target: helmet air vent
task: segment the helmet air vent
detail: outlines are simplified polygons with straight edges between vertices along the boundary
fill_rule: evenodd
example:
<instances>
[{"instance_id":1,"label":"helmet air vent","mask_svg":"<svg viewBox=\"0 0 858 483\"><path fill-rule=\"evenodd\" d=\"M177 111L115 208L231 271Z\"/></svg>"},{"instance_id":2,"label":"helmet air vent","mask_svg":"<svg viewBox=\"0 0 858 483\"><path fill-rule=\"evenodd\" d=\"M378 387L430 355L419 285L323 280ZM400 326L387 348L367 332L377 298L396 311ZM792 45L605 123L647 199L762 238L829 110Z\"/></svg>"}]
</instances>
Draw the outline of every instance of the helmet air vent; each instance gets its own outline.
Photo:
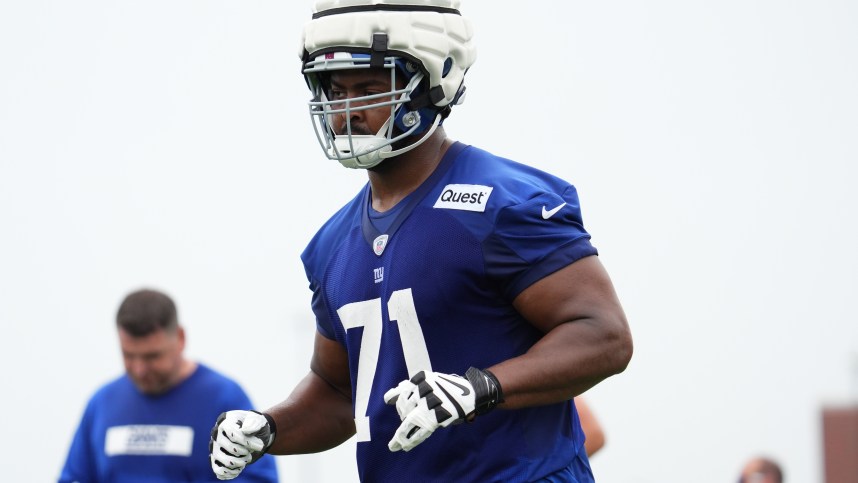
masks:
<instances>
[{"instance_id":1,"label":"helmet air vent","mask_svg":"<svg viewBox=\"0 0 858 483\"><path fill-rule=\"evenodd\" d=\"M451 57L447 57L444 63L442 73L442 78L446 78L446 77L450 71L453 65L453 60Z\"/></svg>"}]
</instances>

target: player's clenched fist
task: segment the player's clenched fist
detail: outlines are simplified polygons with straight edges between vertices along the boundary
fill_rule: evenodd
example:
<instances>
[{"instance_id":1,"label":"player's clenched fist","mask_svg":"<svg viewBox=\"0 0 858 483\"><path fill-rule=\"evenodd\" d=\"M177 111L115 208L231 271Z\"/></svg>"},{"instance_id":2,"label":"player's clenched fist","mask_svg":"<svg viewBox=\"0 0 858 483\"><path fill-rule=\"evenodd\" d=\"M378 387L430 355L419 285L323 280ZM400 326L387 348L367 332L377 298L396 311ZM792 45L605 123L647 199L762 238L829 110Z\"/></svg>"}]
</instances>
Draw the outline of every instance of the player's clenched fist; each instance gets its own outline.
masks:
<instances>
[{"instance_id":1,"label":"player's clenched fist","mask_svg":"<svg viewBox=\"0 0 858 483\"><path fill-rule=\"evenodd\" d=\"M246 465L256 461L264 454L274 441L276 430L272 419L258 412L234 410L223 413L219 416L212 430L209 446L211 466L218 479L223 480L229 480L237 477Z\"/></svg>"},{"instance_id":2,"label":"player's clenched fist","mask_svg":"<svg viewBox=\"0 0 858 483\"><path fill-rule=\"evenodd\" d=\"M384 399L387 404L395 406L402 422L388 445L391 451L409 451L429 437L436 429L469 420L476 414L483 414L489 411L502 401L502 394L499 383L492 373L471 367L464 376L422 371L385 393Z\"/></svg>"}]
</instances>

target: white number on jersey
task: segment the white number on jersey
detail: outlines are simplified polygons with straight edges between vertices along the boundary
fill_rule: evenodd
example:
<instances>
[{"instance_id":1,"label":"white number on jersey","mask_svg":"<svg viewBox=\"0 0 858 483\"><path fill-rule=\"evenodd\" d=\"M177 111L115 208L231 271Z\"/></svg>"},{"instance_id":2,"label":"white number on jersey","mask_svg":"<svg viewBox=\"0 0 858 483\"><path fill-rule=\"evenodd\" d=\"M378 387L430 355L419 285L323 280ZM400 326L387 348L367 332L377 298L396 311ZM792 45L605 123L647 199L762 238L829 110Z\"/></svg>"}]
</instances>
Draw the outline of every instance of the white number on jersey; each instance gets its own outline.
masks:
<instances>
[{"instance_id":1,"label":"white number on jersey","mask_svg":"<svg viewBox=\"0 0 858 483\"><path fill-rule=\"evenodd\" d=\"M336 310L346 330L363 327L363 333L359 358L355 396L355 420L358 442L370 441L370 423L367 413L369 398L380 355L380 350L383 325L381 298L351 303ZM397 321L407 370L409 378L421 370L428 371L432 370L428 351L415 308L411 289L403 289L392 293L387 305L391 324Z\"/></svg>"}]
</instances>

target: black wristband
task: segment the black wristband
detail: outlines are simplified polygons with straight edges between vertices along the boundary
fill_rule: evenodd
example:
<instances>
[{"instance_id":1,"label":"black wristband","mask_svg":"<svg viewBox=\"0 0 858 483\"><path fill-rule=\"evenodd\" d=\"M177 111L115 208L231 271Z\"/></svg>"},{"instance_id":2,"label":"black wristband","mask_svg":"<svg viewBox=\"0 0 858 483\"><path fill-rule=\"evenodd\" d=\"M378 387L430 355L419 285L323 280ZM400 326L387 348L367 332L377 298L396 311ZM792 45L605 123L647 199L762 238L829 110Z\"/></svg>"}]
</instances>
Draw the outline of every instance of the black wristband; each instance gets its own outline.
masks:
<instances>
[{"instance_id":1,"label":"black wristband","mask_svg":"<svg viewBox=\"0 0 858 483\"><path fill-rule=\"evenodd\" d=\"M474 389L475 393L475 415L481 415L487 413L494 409L498 404L504 401L503 394L499 381L490 371L471 367L466 371L465 376Z\"/></svg>"},{"instance_id":2,"label":"black wristband","mask_svg":"<svg viewBox=\"0 0 858 483\"><path fill-rule=\"evenodd\" d=\"M276 438L277 427L273 417L268 414L255 410L249 411L261 415L266 419L268 426L268 434L263 430L260 435L265 445L261 451L252 453L252 458L251 463L255 462L265 454L271 446Z\"/></svg>"},{"instance_id":3,"label":"black wristband","mask_svg":"<svg viewBox=\"0 0 858 483\"><path fill-rule=\"evenodd\" d=\"M277 426L273 417L266 413L254 410L251 410L251 412L262 415L267 421L270 428L271 439L272 443L275 438L276 438Z\"/></svg>"}]
</instances>

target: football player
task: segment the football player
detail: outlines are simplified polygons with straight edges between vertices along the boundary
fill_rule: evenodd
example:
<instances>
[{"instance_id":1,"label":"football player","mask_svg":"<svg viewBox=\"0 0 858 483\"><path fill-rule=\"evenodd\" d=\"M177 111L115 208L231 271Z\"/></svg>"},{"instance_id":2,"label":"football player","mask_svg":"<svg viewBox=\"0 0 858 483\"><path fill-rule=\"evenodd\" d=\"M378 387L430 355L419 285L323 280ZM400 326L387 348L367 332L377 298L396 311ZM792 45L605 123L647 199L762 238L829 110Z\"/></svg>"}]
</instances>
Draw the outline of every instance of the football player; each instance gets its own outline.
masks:
<instances>
[{"instance_id":1,"label":"football player","mask_svg":"<svg viewBox=\"0 0 858 483\"><path fill-rule=\"evenodd\" d=\"M358 473L362 481L593 481L573 397L626 368L632 354L632 340L626 318L612 284L585 229L576 188L561 178L446 137L443 123L465 96L464 76L476 58L472 25L459 11L459 0L316 0L313 16L303 31L302 71L312 95L309 111L324 155L368 175L368 184L324 224L301 255L310 284L317 331L309 373L284 402L262 412L230 411L220 417L212 433L211 466L220 479L232 479L261 454L292 454L323 451L356 436Z\"/></svg>"}]
</instances>

